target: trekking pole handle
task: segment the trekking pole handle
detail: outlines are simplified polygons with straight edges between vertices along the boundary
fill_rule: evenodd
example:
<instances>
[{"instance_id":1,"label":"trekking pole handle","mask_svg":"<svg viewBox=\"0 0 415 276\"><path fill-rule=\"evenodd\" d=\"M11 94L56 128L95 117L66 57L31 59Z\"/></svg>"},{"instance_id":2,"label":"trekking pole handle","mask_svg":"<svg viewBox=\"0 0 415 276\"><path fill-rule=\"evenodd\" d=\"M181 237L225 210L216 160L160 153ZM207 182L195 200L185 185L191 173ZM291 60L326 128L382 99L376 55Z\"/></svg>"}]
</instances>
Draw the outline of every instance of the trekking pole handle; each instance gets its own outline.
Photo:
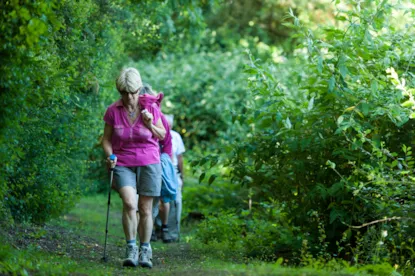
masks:
<instances>
[{"instance_id":1,"label":"trekking pole handle","mask_svg":"<svg viewBox=\"0 0 415 276\"><path fill-rule=\"evenodd\" d=\"M117 158L115 154L111 154L109 158L110 158L110 161L115 161ZM113 170L115 166L115 163L111 163L110 167L111 165L111 170Z\"/></svg>"}]
</instances>

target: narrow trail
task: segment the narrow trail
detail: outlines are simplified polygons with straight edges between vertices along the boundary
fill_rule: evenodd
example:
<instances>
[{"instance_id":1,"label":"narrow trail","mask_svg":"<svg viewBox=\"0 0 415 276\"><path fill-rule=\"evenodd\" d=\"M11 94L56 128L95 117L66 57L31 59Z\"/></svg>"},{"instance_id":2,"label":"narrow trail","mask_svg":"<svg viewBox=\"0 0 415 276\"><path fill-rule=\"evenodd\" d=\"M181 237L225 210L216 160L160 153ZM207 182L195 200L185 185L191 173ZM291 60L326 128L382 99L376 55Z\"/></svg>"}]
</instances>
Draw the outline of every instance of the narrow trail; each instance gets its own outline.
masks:
<instances>
[{"instance_id":1,"label":"narrow trail","mask_svg":"<svg viewBox=\"0 0 415 276\"><path fill-rule=\"evenodd\" d=\"M49 225L41 228L35 227L14 228L7 234L16 249L26 249L32 247L43 251L46 253L58 256L64 256L83 263L99 263L102 269L103 275L106 271L113 275L126 275L140 273L155 275L204 275L209 274L209 271L204 270L200 264L204 261L202 256L192 253L189 244L181 243L162 244L160 241L152 244L154 250L153 269L135 268L123 268L121 265L125 250L124 245L111 243L107 243L107 252L108 260L105 264L102 259L104 249L102 244L95 239L85 235L80 235L68 229L62 227ZM112 239L119 238L112 236Z\"/></svg>"},{"instance_id":2,"label":"narrow trail","mask_svg":"<svg viewBox=\"0 0 415 276\"><path fill-rule=\"evenodd\" d=\"M121 223L121 201L116 196L112 201L110 215L107 248L108 262L103 262L107 201L104 195L99 196L83 198L71 212L42 226L38 226L26 224L16 224L7 228L0 228L0 235L4 241L15 249L14 258L21 258L21 268L29 268L22 273L5 275L135 275L139 274L148 275L250 275L313 276L354 275L353 273L343 272L324 271L320 269L306 268L301 269L297 268L283 267L277 264L258 262L253 260L241 262L238 258L221 258L220 253L199 245L194 241L190 226L185 226L182 232L182 242L165 244L160 241L152 242L153 254L153 268L122 268L122 262L125 252L125 240ZM53 273L43 272L45 268L54 267ZM2 255L0 251L0 270L2 263ZM48 266L41 266L46 262ZM14 262L12 257L10 263ZM359 275L368 275L364 273Z\"/></svg>"},{"instance_id":3,"label":"narrow trail","mask_svg":"<svg viewBox=\"0 0 415 276\"><path fill-rule=\"evenodd\" d=\"M63 256L84 265L98 265L99 269L96 274L125 275L134 275L138 273L148 275L230 275L216 270L207 270L203 266L205 257L198 252L193 251L189 243L184 242L165 244L160 241L152 242L153 254L153 269L135 268L122 268L122 259L125 253L125 242L121 227L121 212L117 202L111 206L107 251L107 262L102 261L104 246L106 206L102 204L96 205L92 202L81 201L73 211L59 219L42 226L24 225L12 227L6 234L7 238L16 249L24 249L33 248L54 256ZM93 213L98 214L97 218Z\"/></svg>"}]
</instances>

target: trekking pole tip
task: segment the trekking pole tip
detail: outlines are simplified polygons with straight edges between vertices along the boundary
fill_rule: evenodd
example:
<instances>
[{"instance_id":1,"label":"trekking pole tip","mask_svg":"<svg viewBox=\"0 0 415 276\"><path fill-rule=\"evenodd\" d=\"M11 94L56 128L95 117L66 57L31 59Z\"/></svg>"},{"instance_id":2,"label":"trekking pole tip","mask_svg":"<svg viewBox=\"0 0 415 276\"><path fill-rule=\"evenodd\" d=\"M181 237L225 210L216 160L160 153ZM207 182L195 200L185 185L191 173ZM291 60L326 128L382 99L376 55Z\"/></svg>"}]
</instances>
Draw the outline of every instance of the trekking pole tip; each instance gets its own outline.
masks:
<instances>
[{"instance_id":1,"label":"trekking pole tip","mask_svg":"<svg viewBox=\"0 0 415 276\"><path fill-rule=\"evenodd\" d=\"M109 259L105 256L101 258L101 261L106 263L108 260Z\"/></svg>"}]
</instances>

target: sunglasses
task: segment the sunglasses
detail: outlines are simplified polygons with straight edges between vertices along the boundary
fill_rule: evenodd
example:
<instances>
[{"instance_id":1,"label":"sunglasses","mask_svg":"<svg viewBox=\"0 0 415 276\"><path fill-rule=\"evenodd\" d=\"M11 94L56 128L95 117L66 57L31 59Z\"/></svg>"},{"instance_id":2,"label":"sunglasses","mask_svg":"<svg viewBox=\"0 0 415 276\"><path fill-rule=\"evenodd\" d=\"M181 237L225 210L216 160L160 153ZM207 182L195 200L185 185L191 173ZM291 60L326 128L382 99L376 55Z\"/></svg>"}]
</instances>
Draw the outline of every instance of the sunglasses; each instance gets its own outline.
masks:
<instances>
[{"instance_id":1,"label":"sunglasses","mask_svg":"<svg viewBox=\"0 0 415 276\"><path fill-rule=\"evenodd\" d=\"M121 94L124 95L130 94L134 95L138 93L140 93L140 91L141 91L143 87L140 87L140 88L135 91L136 92L132 92L130 93L131 92L122 91Z\"/></svg>"}]
</instances>

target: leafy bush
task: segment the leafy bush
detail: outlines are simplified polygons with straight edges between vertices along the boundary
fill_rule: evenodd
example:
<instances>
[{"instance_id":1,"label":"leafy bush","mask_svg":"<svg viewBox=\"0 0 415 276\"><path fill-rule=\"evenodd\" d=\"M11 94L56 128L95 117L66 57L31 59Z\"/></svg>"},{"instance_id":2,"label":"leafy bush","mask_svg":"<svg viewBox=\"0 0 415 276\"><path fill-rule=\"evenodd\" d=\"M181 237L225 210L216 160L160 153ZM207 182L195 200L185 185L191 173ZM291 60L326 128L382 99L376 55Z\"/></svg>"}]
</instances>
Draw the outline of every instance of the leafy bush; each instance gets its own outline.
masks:
<instances>
[{"instance_id":1,"label":"leafy bush","mask_svg":"<svg viewBox=\"0 0 415 276\"><path fill-rule=\"evenodd\" d=\"M1 3L3 16L0 26L8 31L3 33L1 55L5 57L1 72L2 100L5 107L1 118L4 126L1 132L1 155L5 161L5 173L2 177L7 185L3 201L17 220L32 220L40 223L65 211L72 205L79 192L82 182L81 177L85 172L86 148L90 145L91 138L85 127L92 113L88 105L94 98L97 92L98 81L94 73L94 60L88 57L95 51L87 45L94 43L101 46L103 42L95 41L91 33L83 33L72 29L78 24L83 25L92 17L98 13L97 6L90 1L75 6L68 2L50 3L33 3L22 6L14 2ZM87 10L87 13L79 12L78 9ZM72 12L79 15L73 17Z\"/></svg>"},{"instance_id":2,"label":"leafy bush","mask_svg":"<svg viewBox=\"0 0 415 276\"><path fill-rule=\"evenodd\" d=\"M200 224L198 228L198 236L201 241L207 244L213 242L226 243L230 248L238 246L242 239L242 229L243 221L238 218L231 210L226 212L220 212L214 215L209 217Z\"/></svg>"},{"instance_id":3,"label":"leafy bush","mask_svg":"<svg viewBox=\"0 0 415 276\"><path fill-rule=\"evenodd\" d=\"M233 209L218 211L210 215L201 223L197 226L197 237L204 244L217 246L226 252L239 252L239 258L256 258L269 261L276 260L280 257L285 257L300 249L302 237L297 228L291 228L287 223L287 213L283 212L277 205L271 204L262 204L263 212L259 212L240 209L240 212Z\"/></svg>"},{"instance_id":4,"label":"leafy bush","mask_svg":"<svg viewBox=\"0 0 415 276\"><path fill-rule=\"evenodd\" d=\"M199 212L205 215L214 214L223 209L228 209L231 205L231 208L239 209L248 208L248 192L240 189L239 185L227 182L220 179L209 185L194 183L191 178L186 178L183 197L184 199L183 214L187 214L190 212Z\"/></svg>"},{"instance_id":5,"label":"leafy bush","mask_svg":"<svg viewBox=\"0 0 415 276\"><path fill-rule=\"evenodd\" d=\"M154 62L143 61L135 65L142 74L144 81L150 83L156 91L161 91L165 93L163 112L175 114L175 129L182 134L187 148L192 148L196 146L204 153L206 148L217 149L216 144L222 144L222 140L217 140L221 133L225 132L231 127L230 110L242 112L244 106L240 103L245 101L247 91L243 84L243 70L244 60L237 49L232 52L192 52L181 54L160 54Z\"/></svg>"},{"instance_id":6,"label":"leafy bush","mask_svg":"<svg viewBox=\"0 0 415 276\"><path fill-rule=\"evenodd\" d=\"M0 198L0 214L12 214L16 220L26 220L42 223L64 212L73 205L80 192L91 188L96 190L105 174L101 148L96 147L103 130L102 116L105 109L117 96L113 82L120 67L132 56L151 56L162 48L162 36L156 20L174 12L172 6L146 1L139 3L120 1L54 1L1 1L0 6L1 13L0 24L1 32L0 41L2 46L0 53L2 60L0 75L1 99L3 107L0 119L2 127L0 134L0 157L3 161L3 169L0 178ZM181 21L188 22L189 16L178 16ZM179 4L185 8L189 3Z\"/></svg>"},{"instance_id":7,"label":"leafy bush","mask_svg":"<svg viewBox=\"0 0 415 276\"><path fill-rule=\"evenodd\" d=\"M252 60L246 70L251 95L247 104L247 112L236 115L236 120L251 127L251 131L231 150L230 164L233 178L255 191L253 202L262 202L268 198L276 199L285 205L292 224L301 228L313 244L319 245L319 224L324 225L328 243L328 252L337 252L336 241L340 241L344 232L353 233L349 225L358 225L386 217L401 217L407 229L400 228L399 234L405 236L407 240L413 240L414 188L412 152L411 148L413 129L413 87L415 83L413 71L413 53L414 33L412 24L402 28L393 22L396 10L385 1L365 1L359 4L350 3L350 10L340 10L336 19L344 22L344 27L326 27L321 37L314 37L310 30L302 30L296 18L297 28L304 36L307 59L298 58L287 65L297 64L291 77L284 79L280 77L281 67L260 65L258 61ZM408 245L403 247L399 253L390 255L390 262L403 264L415 256ZM370 255L371 248L365 248L365 261L379 262ZM396 251L396 247L391 240L384 242L388 250ZM356 242L355 235L349 235L352 248ZM413 18L413 10L408 10L407 16ZM345 254L352 254L350 250Z\"/></svg>"}]
</instances>

